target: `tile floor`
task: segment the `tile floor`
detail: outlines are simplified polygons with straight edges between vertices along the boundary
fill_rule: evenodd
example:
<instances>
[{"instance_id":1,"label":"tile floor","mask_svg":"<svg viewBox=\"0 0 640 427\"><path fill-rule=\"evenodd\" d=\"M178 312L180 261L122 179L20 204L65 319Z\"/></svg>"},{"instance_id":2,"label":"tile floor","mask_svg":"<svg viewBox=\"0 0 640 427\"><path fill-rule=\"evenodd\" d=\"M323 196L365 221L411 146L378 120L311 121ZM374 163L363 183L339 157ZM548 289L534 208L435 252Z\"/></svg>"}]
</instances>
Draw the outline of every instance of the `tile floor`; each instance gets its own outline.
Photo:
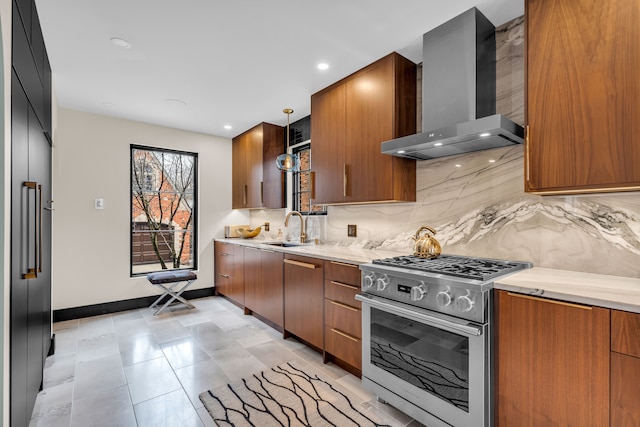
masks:
<instances>
[{"instance_id":1,"label":"tile floor","mask_svg":"<svg viewBox=\"0 0 640 427\"><path fill-rule=\"evenodd\" d=\"M389 425L418 427L423 425L389 406L377 402L374 396L362 387L359 379L331 363L323 365L321 355L293 339L282 340L282 335L252 316L245 316L242 310L219 296L193 300L197 309L189 310L177 307L156 317L151 309L142 309L63 322L55 323L56 353L47 359L44 375L44 386L37 399L30 427L76 426L81 427L118 426L153 426L206 427L215 425L197 396L202 392L291 360L309 363L353 392L362 408L381 414Z\"/></svg>"}]
</instances>

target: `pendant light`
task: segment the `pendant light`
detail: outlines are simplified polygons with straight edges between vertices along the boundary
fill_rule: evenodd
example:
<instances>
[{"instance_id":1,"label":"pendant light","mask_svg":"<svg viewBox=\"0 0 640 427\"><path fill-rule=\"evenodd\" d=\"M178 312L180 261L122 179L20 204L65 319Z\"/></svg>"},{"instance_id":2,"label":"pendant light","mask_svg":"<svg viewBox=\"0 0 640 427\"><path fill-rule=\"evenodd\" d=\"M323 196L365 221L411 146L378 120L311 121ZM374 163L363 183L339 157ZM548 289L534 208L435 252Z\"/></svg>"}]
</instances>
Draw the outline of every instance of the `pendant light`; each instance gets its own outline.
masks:
<instances>
[{"instance_id":1,"label":"pendant light","mask_svg":"<svg viewBox=\"0 0 640 427\"><path fill-rule=\"evenodd\" d=\"M289 121L291 112L292 114L294 110L286 108L288 109L283 109L283 113L287 114L287 140L286 149L285 153L278 156L276 160L276 164L278 169L285 172L296 171L299 169L299 161L298 157L294 155L289 153L289 145L290 133L289 129L290 125Z\"/></svg>"}]
</instances>

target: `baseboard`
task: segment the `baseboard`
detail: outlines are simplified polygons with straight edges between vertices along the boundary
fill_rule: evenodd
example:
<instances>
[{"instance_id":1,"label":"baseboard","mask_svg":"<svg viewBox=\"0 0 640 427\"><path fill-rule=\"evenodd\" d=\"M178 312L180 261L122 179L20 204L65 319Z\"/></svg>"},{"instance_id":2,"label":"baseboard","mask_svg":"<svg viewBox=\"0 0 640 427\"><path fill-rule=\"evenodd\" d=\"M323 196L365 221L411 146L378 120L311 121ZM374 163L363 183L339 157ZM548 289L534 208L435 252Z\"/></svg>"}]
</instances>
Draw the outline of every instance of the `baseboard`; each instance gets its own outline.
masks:
<instances>
[{"instance_id":1,"label":"baseboard","mask_svg":"<svg viewBox=\"0 0 640 427\"><path fill-rule=\"evenodd\" d=\"M158 297L158 295L104 303L85 306L62 309L53 311L53 321L57 322L113 313L134 309L149 307ZM215 287L210 288L206 288L186 291L180 295L186 299L195 299L215 295Z\"/></svg>"}]
</instances>

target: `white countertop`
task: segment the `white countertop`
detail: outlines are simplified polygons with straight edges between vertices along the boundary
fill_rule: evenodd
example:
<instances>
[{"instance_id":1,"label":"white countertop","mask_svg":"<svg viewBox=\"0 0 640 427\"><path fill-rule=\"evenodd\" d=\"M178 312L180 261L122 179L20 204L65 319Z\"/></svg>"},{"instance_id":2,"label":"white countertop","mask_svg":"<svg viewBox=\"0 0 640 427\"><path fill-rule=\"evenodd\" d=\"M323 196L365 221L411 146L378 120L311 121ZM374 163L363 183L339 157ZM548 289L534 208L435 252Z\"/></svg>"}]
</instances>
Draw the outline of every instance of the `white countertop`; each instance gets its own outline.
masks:
<instances>
[{"instance_id":1,"label":"white countertop","mask_svg":"<svg viewBox=\"0 0 640 427\"><path fill-rule=\"evenodd\" d=\"M616 276L534 267L521 271L495 281L495 289L499 289L548 298L633 312L640 313L640 279Z\"/></svg>"},{"instance_id":2,"label":"white countertop","mask_svg":"<svg viewBox=\"0 0 640 427\"><path fill-rule=\"evenodd\" d=\"M497 280L494 288L548 298L633 312L640 313L640 279L634 278L535 267L518 272ZM399 251L359 248L352 246L327 244L284 247L269 245L272 240L239 239L215 239L216 241L247 246L328 260L357 264L369 263L374 259L379 259L405 255L412 250Z\"/></svg>"},{"instance_id":3,"label":"white countertop","mask_svg":"<svg viewBox=\"0 0 640 427\"><path fill-rule=\"evenodd\" d=\"M307 244L299 246L284 247L269 245L268 243L277 241L271 240L241 239L235 238L230 239L214 239L216 241L246 246L311 257L327 260L356 264L362 264L371 262L374 259L386 258L405 255L412 250L397 251L374 249L366 249L349 246L330 244Z\"/></svg>"}]
</instances>

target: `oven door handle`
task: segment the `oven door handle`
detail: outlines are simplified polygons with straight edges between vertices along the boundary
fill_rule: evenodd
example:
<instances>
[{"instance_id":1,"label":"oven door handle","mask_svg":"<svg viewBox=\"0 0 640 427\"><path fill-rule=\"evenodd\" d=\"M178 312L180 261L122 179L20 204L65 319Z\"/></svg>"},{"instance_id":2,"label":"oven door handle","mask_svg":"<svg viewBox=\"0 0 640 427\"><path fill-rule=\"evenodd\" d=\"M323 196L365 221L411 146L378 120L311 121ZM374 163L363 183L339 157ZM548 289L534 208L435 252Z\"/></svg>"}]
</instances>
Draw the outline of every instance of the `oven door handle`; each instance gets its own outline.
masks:
<instances>
[{"instance_id":1,"label":"oven door handle","mask_svg":"<svg viewBox=\"0 0 640 427\"><path fill-rule=\"evenodd\" d=\"M354 299L384 311L401 316L412 318L422 322L436 327L440 326L455 331L462 333L468 336L478 336L482 335L482 329L468 324L459 324L454 322L429 315L423 313L423 310L419 308L408 309L396 303L392 302L382 301L374 296L365 294L357 294Z\"/></svg>"}]
</instances>

